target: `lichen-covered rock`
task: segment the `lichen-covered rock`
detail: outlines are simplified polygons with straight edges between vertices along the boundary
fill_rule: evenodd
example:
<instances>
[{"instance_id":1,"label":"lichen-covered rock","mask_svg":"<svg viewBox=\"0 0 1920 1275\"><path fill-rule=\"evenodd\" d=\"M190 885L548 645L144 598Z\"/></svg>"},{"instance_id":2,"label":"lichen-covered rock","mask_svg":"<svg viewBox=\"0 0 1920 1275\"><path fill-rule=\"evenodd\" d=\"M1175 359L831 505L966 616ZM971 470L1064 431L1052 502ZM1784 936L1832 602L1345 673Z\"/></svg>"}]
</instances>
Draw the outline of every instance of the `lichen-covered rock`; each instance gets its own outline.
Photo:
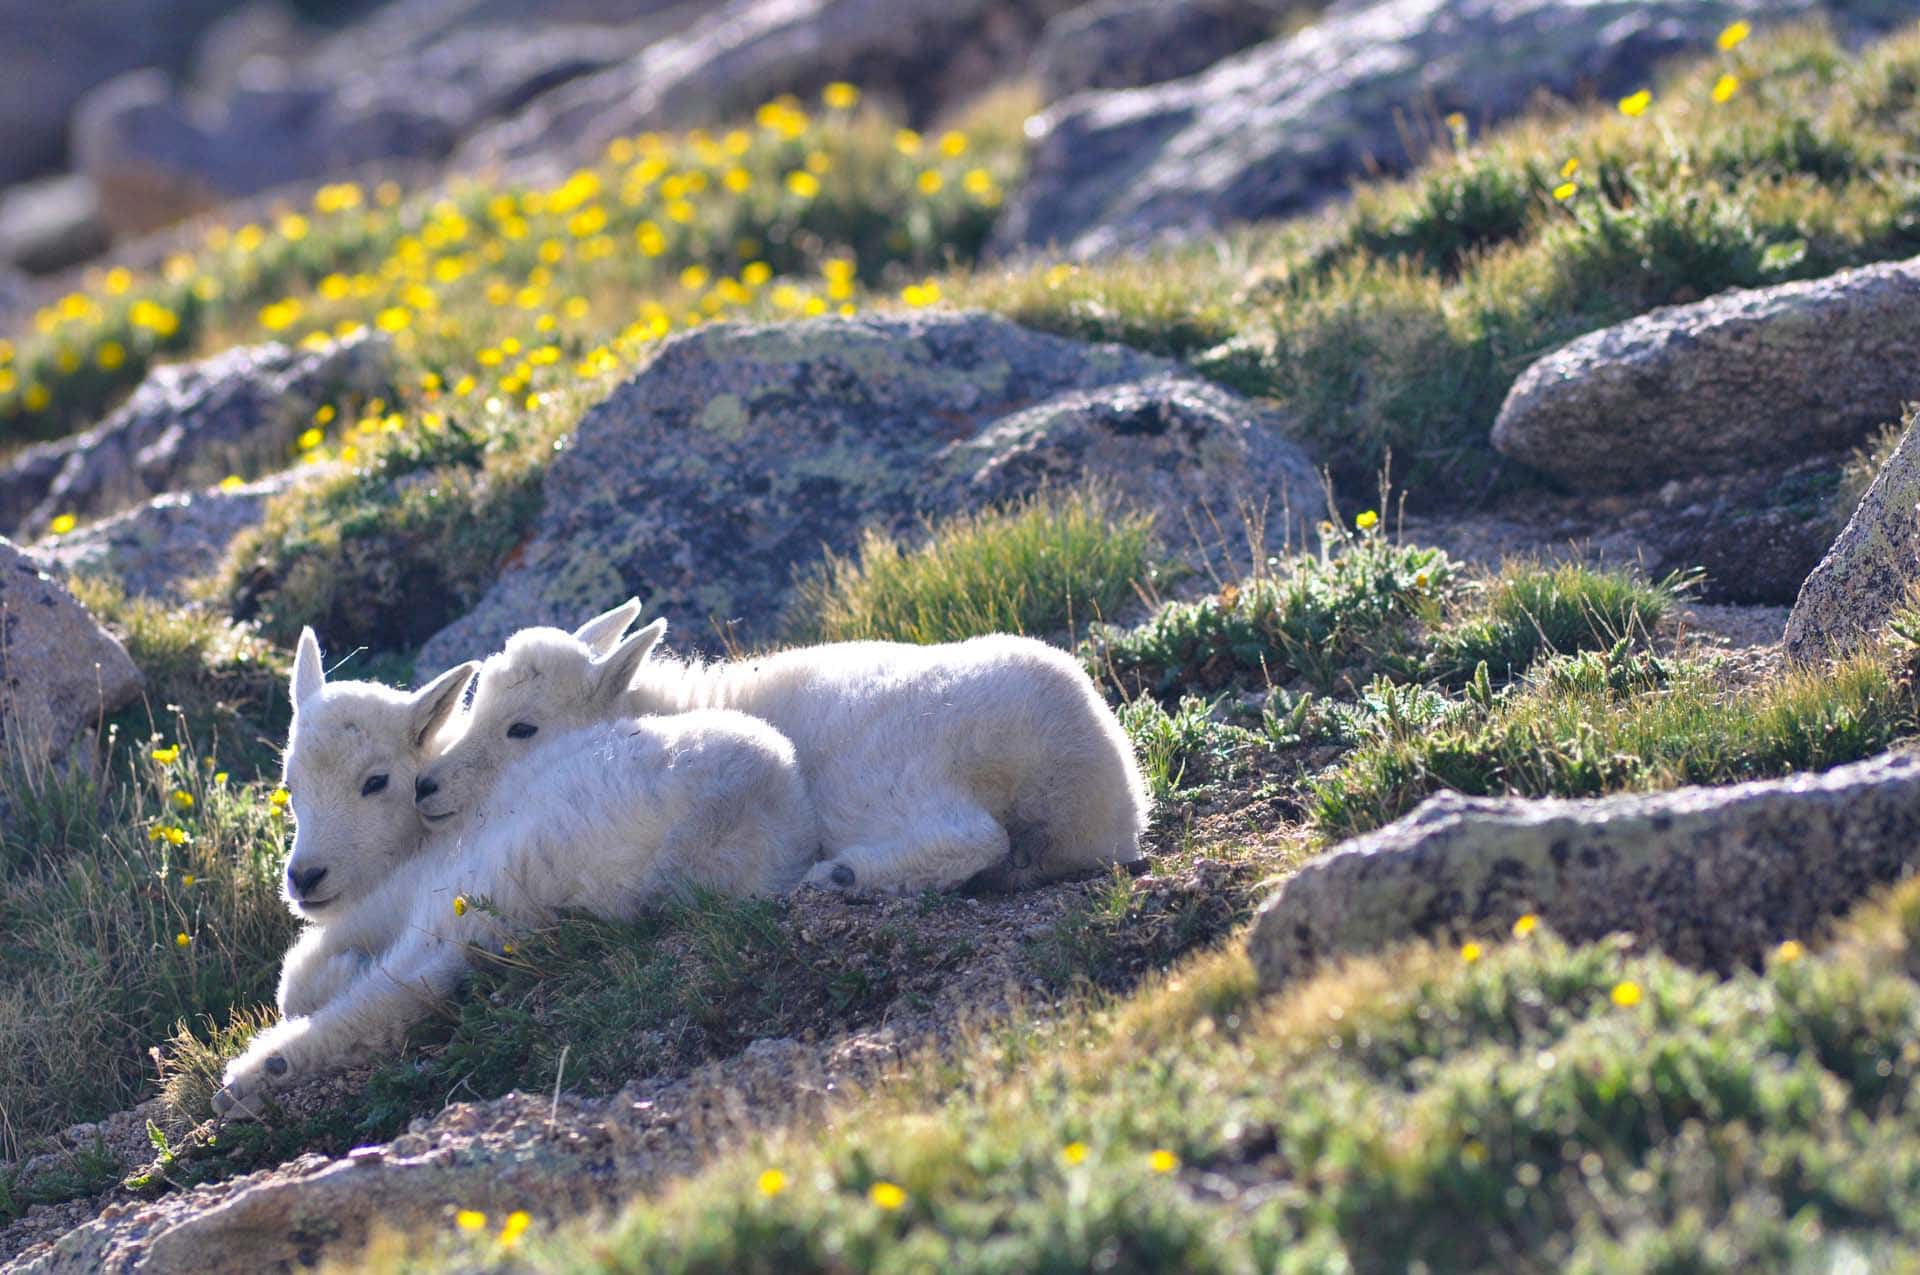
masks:
<instances>
[{"instance_id":1,"label":"lichen-covered rock","mask_svg":"<svg viewBox=\"0 0 1920 1275\"><path fill-rule=\"evenodd\" d=\"M1146 88L1075 95L1028 122L1034 142L1029 178L1010 200L993 240L999 253L1051 245L1076 259L1139 247L1163 237L1207 233L1228 224L1286 215L1344 194L1352 178L1376 169L1396 172L1410 165L1405 121L1459 110L1477 125L1515 114L1542 92L1624 92L1639 87L1656 61L1685 50L1707 48L1727 21L1743 15L1788 16L1811 9L1811 0L1763 4L1753 0L1384 0L1246 50L1197 75Z\"/></svg>"},{"instance_id":2,"label":"lichen-covered rock","mask_svg":"<svg viewBox=\"0 0 1920 1275\"><path fill-rule=\"evenodd\" d=\"M1625 323L1581 337L1529 366L1509 393L1492 432L1493 445L1502 453L1584 490L1621 490L1659 485L1677 477L1725 472L1849 448L1898 414L1903 401L1920 395L1920 258L1850 270L1825 279L1726 293L1695 304L1658 309Z\"/></svg>"},{"instance_id":3,"label":"lichen-covered rock","mask_svg":"<svg viewBox=\"0 0 1920 1275\"><path fill-rule=\"evenodd\" d=\"M0 538L0 745L9 757L32 763L63 760L74 735L129 702L141 690L141 676L120 643L102 629L59 581L12 543Z\"/></svg>"},{"instance_id":4,"label":"lichen-covered rock","mask_svg":"<svg viewBox=\"0 0 1920 1275\"><path fill-rule=\"evenodd\" d=\"M317 407L344 395L373 395L385 389L391 373L391 348L385 338L363 333L315 350L296 350L277 344L236 348L204 361L157 368L105 422L79 435L29 448L0 471L0 527L21 536L41 534L55 516L97 517L123 510L162 493L212 484L230 474L249 475L284 465Z\"/></svg>"},{"instance_id":5,"label":"lichen-covered rock","mask_svg":"<svg viewBox=\"0 0 1920 1275\"><path fill-rule=\"evenodd\" d=\"M783 91L810 96L832 80L852 80L884 100L903 104L910 120L921 123L975 95L989 83L1024 64L1047 19L1071 7L1073 0L734 0L710 8L691 26L640 51L627 61L538 98L520 115L476 133L455 160L463 168L504 162L595 162L613 138L653 129L687 127L743 114Z\"/></svg>"},{"instance_id":6,"label":"lichen-covered rock","mask_svg":"<svg viewBox=\"0 0 1920 1275\"><path fill-rule=\"evenodd\" d=\"M1802 584L1784 635L1788 654L1793 660L1808 661L1847 654L1872 642L1882 631L1896 609L1910 601L1914 587L1920 584L1920 437L1910 425L1833 545Z\"/></svg>"},{"instance_id":7,"label":"lichen-covered rock","mask_svg":"<svg viewBox=\"0 0 1920 1275\"><path fill-rule=\"evenodd\" d=\"M169 493L67 535L46 538L33 547L34 554L50 568L75 577L106 577L118 582L129 595L179 602L188 600L179 586L215 573L235 536L261 523L268 499L291 486L300 477L296 471L286 471L234 489L212 487L196 492Z\"/></svg>"},{"instance_id":8,"label":"lichen-covered rock","mask_svg":"<svg viewBox=\"0 0 1920 1275\"><path fill-rule=\"evenodd\" d=\"M1811 935L1876 886L1898 880L1920 862L1920 756L1886 756L1814 774L1730 786L1576 801L1434 797L1407 817L1310 862L1259 910L1248 945L1264 986L1277 986L1332 958L1373 952L1407 940L1465 932L1500 933L1522 914L1535 913L1569 941L1589 941L1615 931L1630 931L1684 961L1721 970L1751 960L1783 938Z\"/></svg>"},{"instance_id":9,"label":"lichen-covered rock","mask_svg":"<svg viewBox=\"0 0 1920 1275\"><path fill-rule=\"evenodd\" d=\"M513 630L533 623L570 623L632 594L677 625L682 641L709 643L718 625L746 639L770 636L795 579L829 550L851 552L863 527L915 534L921 518L942 516L1086 478L1099 478L1163 514L1162 525L1178 548L1187 516L1204 521L1203 504L1233 527L1240 502L1268 502L1275 517L1289 505L1297 519L1317 508L1319 490L1312 468L1267 414L1167 362L1116 346L1078 344L978 313L703 329L668 342L650 366L589 412L545 479L545 507L533 537L474 612L432 638L419 658L423 673L496 648Z\"/></svg>"},{"instance_id":10,"label":"lichen-covered rock","mask_svg":"<svg viewBox=\"0 0 1920 1275\"><path fill-rule=\"evenodd\" d=\"M1283 18L1283 6L1270 0L1097 0L1069 11L1047 24L1029 68L1040 82L1045 101L1051 102L1087 89L1127 88L1154 84L1196 73L1229 55L1271 37Z\"/></svg>"}]
</instances>

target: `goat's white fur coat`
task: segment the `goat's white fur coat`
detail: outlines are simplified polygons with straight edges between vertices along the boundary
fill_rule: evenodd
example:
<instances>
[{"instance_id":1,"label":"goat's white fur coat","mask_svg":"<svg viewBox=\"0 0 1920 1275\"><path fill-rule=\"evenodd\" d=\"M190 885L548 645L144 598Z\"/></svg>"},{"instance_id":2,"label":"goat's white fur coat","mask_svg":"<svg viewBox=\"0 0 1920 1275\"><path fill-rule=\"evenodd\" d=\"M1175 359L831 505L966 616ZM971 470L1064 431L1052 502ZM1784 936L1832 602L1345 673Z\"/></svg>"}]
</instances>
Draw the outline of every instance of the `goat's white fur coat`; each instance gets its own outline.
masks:
<instances>
[{"instance_id":1,"label":"goat's white fur coat","mask_svg":"<svg viewBox=\"0 0 1920 1275\"><path fill-rule=\"evenodd\" d=\"M410 1027L458 987L474 946L497 951L510 932L569 908L621 919L668 891L696 886L736 895L790 892L816 859L817 832L790 744L762 720L725 711L607 720L538 741L501 772L497 792L454 818L429 826L414 811L415 781L474 669L464 665L412 695L369 683L325 682L311 631L303 634L293 677L295 713L284 769L297 824L288 882L325 870L307 893L287 887L292 909L313 922L285 958L279 995L283 1021L260 1035L227 1069L216 1105L224 1114L258 1114L263 1088L395 1051ZM588 646L599 640L591 625L575 637Z\"/></svg>"},{"instance_id":2,"label":"goat's white fur coat","mask_svg":"<svg viewBox=\"0 0 1920 1275\"><path fill-rule=\"evenodd\" d=\"M478 806L525 742L509 734L574 729L602 718L726 708L763 719L792 741L817 816L825 858L807 880L833 889L902 892L957 886L976 877L1005 889L1138 858L1150 803L1127 737L1087 674L1070 655L1032 639L1004 634L933 646L872 642L830 644L712 665L646 657L666 630L658 619L603 657L580 635L553 629L525 629L482 665L463 733L426 771L436 791L420 808L431 815ZM595 619L582 634L622 629L640 612L637 600ZM604 670L613 660L632 661L631 684L616 696Z\"/></svg>"}]
</instances>

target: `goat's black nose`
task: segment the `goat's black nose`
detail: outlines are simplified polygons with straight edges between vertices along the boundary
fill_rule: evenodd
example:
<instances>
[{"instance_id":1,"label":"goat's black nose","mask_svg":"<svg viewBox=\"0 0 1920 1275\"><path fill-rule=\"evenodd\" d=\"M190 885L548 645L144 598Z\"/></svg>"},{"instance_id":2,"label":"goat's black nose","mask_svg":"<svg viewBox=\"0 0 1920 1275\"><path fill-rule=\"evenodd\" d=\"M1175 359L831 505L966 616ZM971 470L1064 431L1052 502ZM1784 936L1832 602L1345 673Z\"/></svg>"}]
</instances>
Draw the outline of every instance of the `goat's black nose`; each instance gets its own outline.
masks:
<instances>
[{"instance_id":1,"label":"goat's black nose","mask_svg":"<svg viewBox=\"0 0 1920 1275\"><path fill-rule=\"evenodd\" d=\"M314 868L299 872L289 866L287 876L291 891L295 897L303 897L311 893L327 874L328 869L324 867Z\"/></svg>"},{"instance_id":2,"label":"goat's black nose","mask_svg":"<svg viewBox=\"0 0 1920 1275\"><path fill-rule=\"evenodd\" d=\"M423 801L438 791L439 786L436 781L428 777L423 776L416 779L414 789L416 803Z\"/></svg>"}]
</instances>

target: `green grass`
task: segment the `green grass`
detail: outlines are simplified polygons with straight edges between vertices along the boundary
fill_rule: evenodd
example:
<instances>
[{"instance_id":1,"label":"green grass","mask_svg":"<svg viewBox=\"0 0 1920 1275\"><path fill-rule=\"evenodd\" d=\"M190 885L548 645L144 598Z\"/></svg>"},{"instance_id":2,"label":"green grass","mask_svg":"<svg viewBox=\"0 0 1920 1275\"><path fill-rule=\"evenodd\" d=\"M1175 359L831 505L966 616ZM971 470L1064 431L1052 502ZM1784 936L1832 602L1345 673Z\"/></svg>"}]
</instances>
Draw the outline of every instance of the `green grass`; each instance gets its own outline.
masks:
<instances>
[{"instance_id":1,"label":"green grass","mask_svg":"<svg viewBox=\"0 0 1920 1275\"><path fill-rule=\"evenodd\" d=\"M1465 963L1457 953L1419 947L1357 962L1275 995L1261 996L1241 956L1202 957L1127 1003L977 1037L879 1093L851 1098L830 1122L777 1133L691 1177L646 1191L612 1226L539 1223L509 1254L488 1235L389 1240L362 1269L591 1271L1200 1270L1571 1270L1586 1271L1819 1269L1853 1252L1873 1263L1920 1258L1912 1148L1920 1123L1908 1093L1919 1070L1920 990L1910 954L1920 933L1920 886L1851 920L1825 952L1780 952L1764 968L1720 980L1611 943L1568 948L1541 930Z\"/></svg>"},{"instance_id":2,"label":"green grass","mask_svg":"<svg viewBox=\"0 0 1920 1275\"><path fill-rule=\"evenodd\" d=\"M867 530L854 559L829 554L822 568L798 589L797 635L819 641L880 640L937 643L997 632L1056 636L1117 612L1156 565L1156 548L1149 516L1127 511L1105 492L1092 491L1030 499L1009 509L962 515L926 529L921 545L909 548L885 532Z\"/></svg>"},{"instance_id":3,"label":"green grass","mask_svg":"<svg viewBox=\"0 0 1920 1275\"><path fill-rule=\"evenodd\" d=\"M166 1040L182 1019L224 1019L230 1011L270 1001L277 973L273 957L290 942L295 925L278 898L281 826L262 789L207 765L190 740L175 732L158 761L153 755L158 739L109 755L107 776L97 781L76 773L64 777L14 764L3 780L9 818L0 835L0 1057L0 1154L10 1156L41 1135L130 1106L152 1083L148 1047Z\"/></svg>"},{"instance_id":4,"label":"green grass","mask_svg":"<svg viewBox=\"0 0 1920 1275\"><path fill-rule=\"evenodd\" d=\"M1641 641L1670 613L1684 578L1651 585L1631 570L1595 569L1572 563L1552 565L1509 560L1495 577L1476 588L1432 640L1424 672L1445 683L1459 685L1472 678L1483 661L1494 678L1504 681L1524 673L1541 654L1610 648L1622 639Z\"/></svg>"},{"instance_id":5,"label":"green grass","mask_svg":"<svg viewBox=\"0 0 1920 1275\"><path fill-rule=\"evenodd\" d=\"M1085 652L1092 667L1130 697L1141 693L1162 696L1241 685L1282 684L1301 676L1323 689L1344 685L1407 656L1417 642L1422 611L1452 579L1455 568L1439 550L1394 544L1381 534L1365 533L1349 538L1330 533L1323 551L1275 562L1269 572L1195 602L1167 604L1142 626L1123 632L1103 629L1092 637Z\"/></svg>"},{"instance_id":6,"label":"green grass","mask_svg":"<svg viewBox=\"0 0 1920 1275\"><path fill-rule=\"evenodd\" d=\"M1632 652L1624 641L1611 651L1548 659L1522 683L1495 695L1489 683L1478 684L1438 719L1381 729L1314 785L1314 818L1326 837L1349 836L1388 823L1442 788L1474 795L1581 796L1733 782L1825 768L1873 755L1920 729L1912 685L1875 653L1833 666L1784 674L1747 693L1731 693L1703 666L1666 662Z\"/></svg>"}]
</instances>

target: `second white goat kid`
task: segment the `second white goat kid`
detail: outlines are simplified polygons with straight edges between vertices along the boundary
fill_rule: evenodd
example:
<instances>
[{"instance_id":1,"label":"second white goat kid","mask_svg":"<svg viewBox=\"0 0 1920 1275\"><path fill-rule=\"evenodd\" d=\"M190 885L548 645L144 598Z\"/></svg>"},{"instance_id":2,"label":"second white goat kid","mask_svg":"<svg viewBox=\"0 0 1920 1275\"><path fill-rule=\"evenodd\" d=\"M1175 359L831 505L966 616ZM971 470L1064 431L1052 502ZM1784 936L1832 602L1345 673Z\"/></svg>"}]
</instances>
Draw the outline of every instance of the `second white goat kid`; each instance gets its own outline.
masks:
<instances>
[{"instance_id":1,"label":"second white goat kid","mask_svg":"<svg viewBox=\"0 0 1920 1275\"><path fill-rule=\"evenodd\" d=\"M976 879L1005 890L1138 858L1150 802L1128 739L1087 674L1070 655L1027 637L997 635L933 646L872 642L830 644L712 665L646 657L665 632L665 620L655 620L605 657L561 629L525 629L482 665L463 732L423 777L420 808L427 817L446 817L482 801L501 770L544 734L618 716L729 707L764 719L792 741L820 822L823 857L807 881L827 888L901 893L948 888ZM608 626L639 613L636 601L595 620Z\"/></svg>"},{"instance_id":2,"label":"second white goat kid","mask_svg":"<svg viewBox=\"0 0 1920 1275\"><path fill-rule=\"evenodd\" d=\"M259 1115L264 1090L395 1051L410 1028L459 987L475 947L497 951L512 931L571 909L613 919L632 917L649 901L693 887L735 895L786 893L816 859L817 832L790 743L762 720L724 711L605 721L541 742L500 774L501 790L460 819L424 829L414 807L414 785L440 726L458 705L472 668L455 669L414 695L363 682L326 683L311 630L302 635L291 684L295 711L284 768L297 828L286 880L290 906L313 924L286 956L281 988L282 1021L261 1034L227 1068L215 1110L224 1115Z\"/></svg>"}]
</instances>

